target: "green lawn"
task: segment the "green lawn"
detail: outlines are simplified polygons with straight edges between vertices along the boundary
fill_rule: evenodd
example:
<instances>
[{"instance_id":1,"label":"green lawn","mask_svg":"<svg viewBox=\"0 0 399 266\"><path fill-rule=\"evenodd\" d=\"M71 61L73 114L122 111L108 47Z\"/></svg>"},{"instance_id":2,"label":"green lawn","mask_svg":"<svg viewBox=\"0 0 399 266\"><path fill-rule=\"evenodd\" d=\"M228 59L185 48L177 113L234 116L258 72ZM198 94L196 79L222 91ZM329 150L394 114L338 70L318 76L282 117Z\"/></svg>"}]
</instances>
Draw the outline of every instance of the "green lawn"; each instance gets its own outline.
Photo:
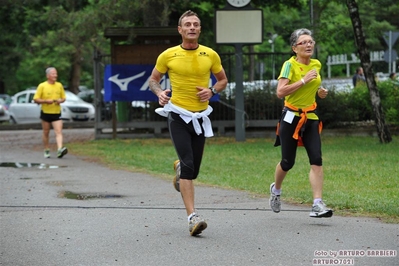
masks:
<instances>
[{"instance_id":1,"label":"green lawn","mask_svg":"<svg viewBox=\"0 0 399 266\"><path fill-rule=\"evenodd\" d=\"M387 222L399 223L399 137L395 136L390 144L380 144L378 139L374 137L323 137L323 159L325 179L323 197L328 206L334 209L336 214L341 215L364 216L377 217ZM237 142L232 138L215 137L207 140L201 171L197 182L205 184L246 191L267 197L270 183L273 182L274 169L280 158L280 148L273 147L274 139L248 139L244 142ZM177 158L170 139L135 139L119 140L98 140L81 143L69 143L68 148L72 153L97 159L113 168L144 172L172 180L173 172L173 163ZM283 192L282 199L287 202L311 205L312 195L308 179L309 167L307 156L304 148L299 148L295 166L288 174L283 184Z\"/></svg>"}]
</instances>

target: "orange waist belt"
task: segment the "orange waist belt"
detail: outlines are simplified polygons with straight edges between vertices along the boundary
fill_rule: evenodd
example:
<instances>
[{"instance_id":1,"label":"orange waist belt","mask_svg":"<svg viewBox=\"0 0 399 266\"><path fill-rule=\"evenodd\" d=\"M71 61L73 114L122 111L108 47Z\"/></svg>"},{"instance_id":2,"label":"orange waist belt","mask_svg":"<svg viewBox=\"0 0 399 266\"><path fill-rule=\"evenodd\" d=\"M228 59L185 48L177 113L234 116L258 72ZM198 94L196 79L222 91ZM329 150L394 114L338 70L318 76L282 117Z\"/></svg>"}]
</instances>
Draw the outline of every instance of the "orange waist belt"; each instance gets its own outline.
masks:
<instances>
[{"instance_id":1,"label":"orange waist belt","mask_svg":"<svg viewBox=\"0 0 399 266\"><path fill-rule=\"evenodd\" d=\"M299 146L303 146L301 136L299 133L301 130L301 135L304 130L304 126L307 120L307 113L313 112L315 111L317 107L317 103L315 101L311 106L304 108L298 108L285 101L284 103L284 107L291 111L298 112L300 117L300 119L297 125L293 135L292 137L297 140L298 140L298 144ZM322 129L322 123L320 120L319 125L319 133L321 133ZM280 121L277 126L276 132L277 136L278 134L280 124Z\"/></svg>"}]
</instances>

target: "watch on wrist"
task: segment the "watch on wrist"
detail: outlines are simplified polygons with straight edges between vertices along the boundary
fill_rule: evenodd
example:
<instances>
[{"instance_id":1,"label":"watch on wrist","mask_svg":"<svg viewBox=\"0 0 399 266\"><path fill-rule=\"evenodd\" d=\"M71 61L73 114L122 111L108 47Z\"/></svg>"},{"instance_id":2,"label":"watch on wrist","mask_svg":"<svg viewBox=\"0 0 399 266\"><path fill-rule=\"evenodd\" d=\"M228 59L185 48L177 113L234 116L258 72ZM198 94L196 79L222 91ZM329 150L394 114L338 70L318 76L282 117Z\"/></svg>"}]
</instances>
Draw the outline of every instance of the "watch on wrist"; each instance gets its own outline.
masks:
<instances>
[{"instance_id":1,"label":"watch on wrist","mask_svg":"<svg viewBox=\"0 0 399 266\"><path fill-rule=\"evenodd\" d=\"M213 87L208 88L211 90L213 95L214 95L218 94L217 90Z\"/></svg>"}]
</instances>

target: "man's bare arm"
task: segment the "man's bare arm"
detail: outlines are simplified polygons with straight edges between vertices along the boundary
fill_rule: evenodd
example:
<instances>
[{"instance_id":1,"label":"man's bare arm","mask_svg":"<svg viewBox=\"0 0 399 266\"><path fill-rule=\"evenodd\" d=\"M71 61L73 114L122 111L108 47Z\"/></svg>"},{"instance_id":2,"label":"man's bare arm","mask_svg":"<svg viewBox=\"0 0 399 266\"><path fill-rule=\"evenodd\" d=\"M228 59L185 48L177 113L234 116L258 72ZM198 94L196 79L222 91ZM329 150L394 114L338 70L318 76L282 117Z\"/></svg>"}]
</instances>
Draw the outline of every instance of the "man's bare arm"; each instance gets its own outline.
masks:
<instances>
[{"instance_id":1,"label":"man's bare arm","mask_svg":"<svg viewBox=\"0 0 399 266\"><path fill-rule=\"evenodd\" d=\"M149 82L149 87L152 92L156 95L158 96L162 91L162 89L160 83L153 79L150 79Z\"/></svg>"},{"instance_id":2,"label":"man's bare arm","mask_svg":"<svg viewBox=\"0 0 399 266\"><path fill-rule=\"evenodd\" d=\"M154 68L152 72L151 76L149 80L149 87L152 92L159 97L159 95L162 91L162 89L160 83L161 78L162 80L163 74L158 71Z\"/></svg>"},{"instance_id":3,"label":"man's bare arm","mask_svg":"<svg viewBox=\"0 0 399 266\"><path fill-rule=\"evenodd\" d=\"M168 95L170 93L170 89L168 89L162 90L160 83L160 81L162 78L164 74L161 73L154 68L152 72L151 76L149 80L149 86L151 91L158 97L159 103L162 107L163 106L169 102L170 98Z\"/></svg>"}]
</instances>

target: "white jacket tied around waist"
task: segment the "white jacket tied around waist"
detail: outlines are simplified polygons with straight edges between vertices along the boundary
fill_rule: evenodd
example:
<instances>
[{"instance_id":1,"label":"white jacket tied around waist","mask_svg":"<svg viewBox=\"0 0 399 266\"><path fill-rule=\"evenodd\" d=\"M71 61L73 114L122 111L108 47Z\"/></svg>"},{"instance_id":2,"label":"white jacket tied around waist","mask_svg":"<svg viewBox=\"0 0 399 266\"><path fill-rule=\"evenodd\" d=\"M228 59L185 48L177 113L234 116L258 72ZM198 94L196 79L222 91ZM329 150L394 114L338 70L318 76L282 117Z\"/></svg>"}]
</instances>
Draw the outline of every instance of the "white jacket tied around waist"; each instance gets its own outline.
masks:
<instances>
[{"instance_id":1,"label":"white jacket tied around waist","mask_svg":"<svg viewBox=\"0 0 399 266\"><path fill-rule=\"evenodd\" d=\"M211 122L208 116L213 111L212 107L208 105L207 109L201 112L192 112L185 109L172 104L170 100L163 108L158 108L154 111L162 116L167 117L169 112L173 112L179 114L182 119L188 124L191 120L193 122L193 126L198 136L202 133L202 128L203 126L204 132L204 137L212 137L214 136L212 127ZM199 123L198 119L203 118L202 127Z\"/></svg>"}]
</instances>

